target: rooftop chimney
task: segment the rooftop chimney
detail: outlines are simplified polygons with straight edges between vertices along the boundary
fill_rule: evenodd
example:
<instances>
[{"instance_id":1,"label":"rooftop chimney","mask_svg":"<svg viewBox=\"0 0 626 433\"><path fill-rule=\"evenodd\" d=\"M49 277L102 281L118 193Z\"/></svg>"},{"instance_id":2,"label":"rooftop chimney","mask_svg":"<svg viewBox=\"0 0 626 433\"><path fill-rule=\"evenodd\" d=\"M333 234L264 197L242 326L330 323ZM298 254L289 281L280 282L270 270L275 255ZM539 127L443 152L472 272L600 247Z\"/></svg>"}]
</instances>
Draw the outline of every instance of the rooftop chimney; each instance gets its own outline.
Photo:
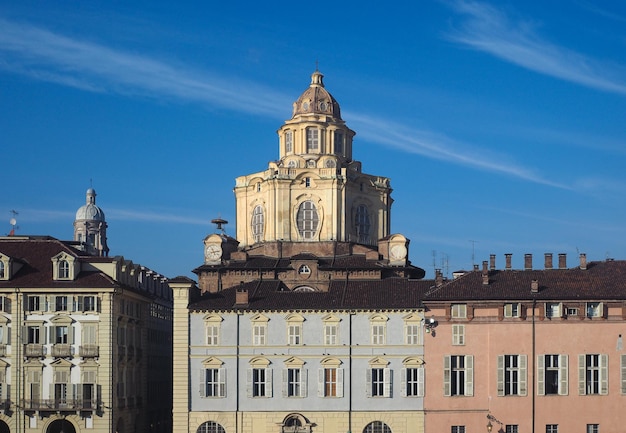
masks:
<instances>
[{"instance_id":1,"label":"rooftop chimney","mask_svg":"<svg viewBox=\"0 0 626 433\"><path fill-rule=\"evenodd\" d=\"M511 270L511 262L512 254L510 253L506 253L505 256L505 269L507 270Z\"/></svg>"},{"instance_id":2,"label":"rooftop chimney","mask_svg":"<svg viewBox=\"0 0 626 433\"><path fill-rule=\"evenodd\" d=\"M580 269L582 270L586 270L587 268L587 263L586 254L584 253L580 253Z\"/></svg>"},{"instance_id":3,"label":"rooftop chimney","mask_svg":"<svg viewBox=\"0 0 626 433\"><path fill-rule=\"evenodd\" d=\"M236 306L247 306L249 302L248 291L245 287L241 287L237 289L235 302Z\"/></svg>"},{"instance_id":4,"label":"rooftop chimney","mask_svg":"<svg viewBox=\"0 0 626 433\"><path fill-rule=\"evenodd\" d=\"M525 254L524 262L524 266L525 270L532 270L532 254Z\"/></svg>"},{"instance_id":5,"label":"rooftop chimney","mask_svg":"<svg viewBox=\"0 0 626 433\"><path fill-rule=\"evenodd\" d=\"M479 269L479 265L478 264L474 264L473 266L473 270L476 271L480 270Z\"/></svg>"},{"instance_id":6,"label":"rooftop chimney","mask_svg":"<svg viewBox=\"0 0 626 433\"><path fill-rule=\"evenodd\" d=\"M531 293L538 293L539 289L539 287L538 280L534 279L531 282Z\"/></svg>"},{"instance_id":7,"label":"rooftop chimney","mask_svg":"<svg viewBox=\"0 0 626 433\"><path fill-rule=\"evenodd\" d=\"M487 261L483 261L482 264L482 284L484 285L488 285L489 283L488 264L488 262Z\"/></svg>"},{"instance_id":8,"label":"rooftop chimney","mask_svg":"<svg viewBox=\"0 0 626 433\"><path fill-rule=\"evenodd\" d=\"M496 270L496 255L494 254L490 254L490 270Z\"/></svg>"},{"instance_id":9,"label":"rooftop chimney","mask_svg":"<svg viewBox=\"0 0 626 433\"><path fill-rule=\"evenodd\" d=\"M443 285L443 276L441 270L442 269L435 269L435 281L436 287L441 287L439 286Z\"/></svg>"},{"instance_id":10,"label":"rooftop chimney","mask_svg":"<svg viewBox=\"0 0 626 433\"><path fill-rule=\"evenodd\" d=\"M553 267L553 257L552 253L545 253L545 269L552 269Z\"/></svg>"},{"instance_id":11,"label":"rooftop chimney","mask_svg":"<svg viewBox=\"0 0 626 433\"><path fill-rule=\"evenodd\" d=\"M558 255L559 269L565 269L567 268L566 261L566 254L564 253L559 253Z\"/></svg>"}]
</instances>

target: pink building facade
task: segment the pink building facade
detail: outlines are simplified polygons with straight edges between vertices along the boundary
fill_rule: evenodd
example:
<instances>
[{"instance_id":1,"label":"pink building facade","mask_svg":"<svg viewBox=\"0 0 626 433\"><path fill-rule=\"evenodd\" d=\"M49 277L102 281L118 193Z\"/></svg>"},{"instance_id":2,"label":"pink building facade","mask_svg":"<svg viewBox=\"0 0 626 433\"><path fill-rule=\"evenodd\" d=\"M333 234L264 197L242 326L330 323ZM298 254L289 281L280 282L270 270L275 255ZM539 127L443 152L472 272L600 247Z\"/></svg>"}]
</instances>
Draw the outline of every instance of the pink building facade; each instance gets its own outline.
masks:
<instances>
[{"instance_id":1,"label":"pink building facade","mask_svg":"<svg viewBox=\"0 0 626 433\"><path fill-rule=\"evenodd\" d=\"M425 316L435 320L424 342L426 372L425 389L425 432L475 433L488 431L510 433L602 433L626 431L626 356L621 338L626 334L626 261L593 262L587 265L584 254L577 268L551 267L551 256L546 255L547 269L532 270L532 258L525 257L525 270L511 270L509 255L506 270L496 270L493 256L491 266L484 262L482 267L448 282L437 277L437 284L424 296Z\"/></svg>"}]
</instances>

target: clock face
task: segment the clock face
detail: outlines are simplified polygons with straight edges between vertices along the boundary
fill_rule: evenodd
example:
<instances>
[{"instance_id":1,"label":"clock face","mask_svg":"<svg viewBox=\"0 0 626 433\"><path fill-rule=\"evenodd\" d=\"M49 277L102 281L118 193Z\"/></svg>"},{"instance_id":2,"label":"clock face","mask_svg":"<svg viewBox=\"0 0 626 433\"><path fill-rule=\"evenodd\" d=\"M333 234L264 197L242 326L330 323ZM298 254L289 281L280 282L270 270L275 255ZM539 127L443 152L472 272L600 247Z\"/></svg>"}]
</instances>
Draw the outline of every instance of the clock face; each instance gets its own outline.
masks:
<instances>
[{"instance_id":1,"label":"clock face","mask_svg":"<svg viewBox=\"0 0 626 433\"><path fill-rule=\"evenodd\" d=\"M208 245L205 250L205 257L210 260L216 260L220 258L221 258L222 253L222 249L217 245Z\"/></svg>"},{"instance_id":2,"label":"clock face","mask_svg":"<svg viewBox=\"0 0 626 433\"><path fill-rule=\"evenodd\" d=\"M392 246L390 251L390 255L392 259L400 260L405 258L407 254L407 250L405 246L403 245L395 245L393 246Z\"/></svg>"}]
</instances>

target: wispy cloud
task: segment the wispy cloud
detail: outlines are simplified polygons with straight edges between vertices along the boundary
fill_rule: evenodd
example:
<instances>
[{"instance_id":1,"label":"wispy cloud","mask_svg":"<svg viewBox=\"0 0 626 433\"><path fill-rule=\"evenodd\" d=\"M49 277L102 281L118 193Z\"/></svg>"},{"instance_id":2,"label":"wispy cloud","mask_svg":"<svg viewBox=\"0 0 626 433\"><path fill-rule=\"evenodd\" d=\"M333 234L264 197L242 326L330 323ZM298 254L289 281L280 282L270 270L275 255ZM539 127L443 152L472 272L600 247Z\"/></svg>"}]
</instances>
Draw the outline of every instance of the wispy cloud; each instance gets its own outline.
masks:
<instances>
[{"instance_id":1,"label":"wispy cloud","mask_svg":"<svg viewBox=\"0 0 626 433\"><path fill-rule=\"evenodd\" d=\"M91 91L108 91L124 94L139 94L143 96L161 98L174 98L178 100L205 103L240 111L277 116L289 101L285 96L253 83L229 77L228 81L204 72L200 73L178 65L172 65L143 56L119 51L94 43L75 40L31 25L14 23L0 18L0 50L4 58L0 63L0 68L37 79Z\"/></svg>"},{"instance_id":2,"label":"wispy cloud","mask_svg":"<svg viewBox=\"0 0 626 433\"><path fill-rule=\"evenodd\" d=\"M606 64L577 52L543 40L535 31L531 22L520 20L515 22L500 10L485 3L461 0L451 4L458 13L467 17L460 27L448 35L450 39L533 71L603 91L622 95L626 95L626 68L622 65Z\"/></svg>"},{"instance_id":3,"label":"wispy cloud","mask_svg":"<svg viewBox=\"0 0 626 433\"><path fill-rule=\"evenodd\" d=\"M108 92L207 104L212 107L223 107L237 111L279 117L286 107L291 104L292 98L249 81L238 80L232 77L224 78L204 72L194 71L186 66L171 64L148 57L112 49L99 44L72 39L31 25L14 23L0 18L0 52L4 57L0 62L0 69L27 76L31 78L94 92ZM415 154L477 169L515 177L528 181L553 187L567 189L565 185L554 182L542 175L513 162L504 154L488 154L486 150L467 145L435 132L418 130L365 114L351 113L351 121L359 130L360 136ZM148 213L144 214L120 211L117 217L169 221L174 217Z\"/></svg>"},{"instance_id":4,"label":"wispy cloud","mask_svg":"<svg viewBox=\"0 0 626 433\"><path fill-rule=\"evenodd\" d=\"M518 178L540 184L563 189L571 189L570 186L552 181L540 174L513 162L508 155L477 148L454 140L442 134L410 128L393 122L354 113L350 113L351 124L358 129L360 135L369 139L407 152L480 170L492 172Z\"/></svg>"},{"instance_id":5,"label":"wispy cloud","mask_svg":"<svg viewBox=\"0 0 626 433\"><path fill-rule=\"evenodd\" d=\"M181 212L176 213L168 211L157 211L153 210L147 211L140 211L129 209L107 209L107 220L117 220L134 221L160 223L174 223L188 225L196 225L207 226L210 222L205 218L185 216L181 215Z\"/></svg>"}]
</instances>

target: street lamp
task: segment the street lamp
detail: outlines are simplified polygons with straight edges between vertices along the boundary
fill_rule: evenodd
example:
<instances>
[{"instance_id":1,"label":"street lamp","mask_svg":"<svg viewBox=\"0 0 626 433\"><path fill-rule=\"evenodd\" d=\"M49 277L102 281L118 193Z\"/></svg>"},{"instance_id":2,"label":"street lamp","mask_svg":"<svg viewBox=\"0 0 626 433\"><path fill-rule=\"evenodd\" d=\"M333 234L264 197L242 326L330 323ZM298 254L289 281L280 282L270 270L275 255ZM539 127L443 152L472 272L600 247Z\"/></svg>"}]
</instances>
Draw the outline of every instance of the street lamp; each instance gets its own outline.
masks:
<instances>
[{"instance_id":1,"label":"street lamp","mask_svg":"<svg viewBox=\"0 0 626 433\"><path fill-rule=\"evenodd\" d=\"M490 433L492 432L493 425L492 424L490 420L489 419L487 426L486 425L487 429L487 432Z\"/></svg>"}]
</instances>

